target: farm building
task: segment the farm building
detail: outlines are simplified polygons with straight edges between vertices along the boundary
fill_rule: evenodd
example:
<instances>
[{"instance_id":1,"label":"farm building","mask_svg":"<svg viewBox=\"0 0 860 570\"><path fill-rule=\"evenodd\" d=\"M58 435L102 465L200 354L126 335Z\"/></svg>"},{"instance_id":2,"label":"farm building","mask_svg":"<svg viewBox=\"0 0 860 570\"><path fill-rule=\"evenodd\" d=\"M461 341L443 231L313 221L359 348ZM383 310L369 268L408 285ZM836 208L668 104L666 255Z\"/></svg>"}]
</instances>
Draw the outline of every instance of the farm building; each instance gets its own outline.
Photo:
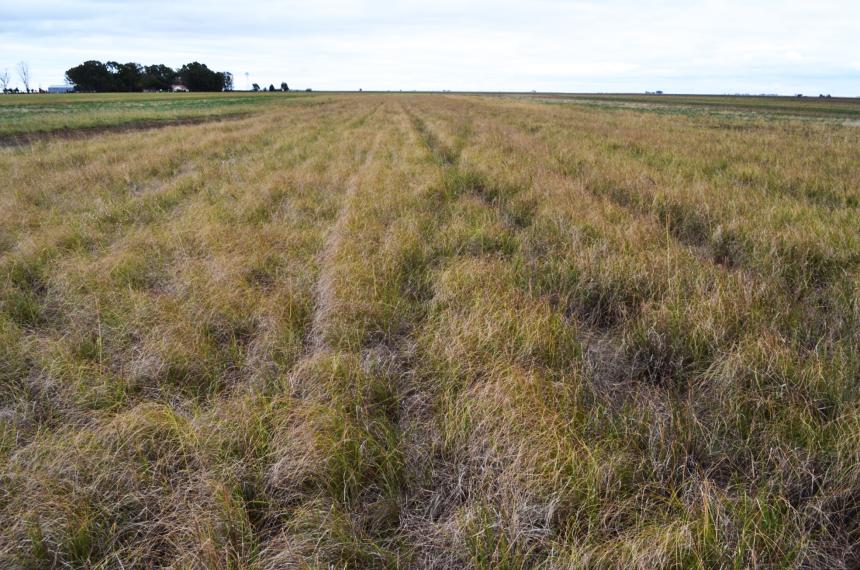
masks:
<instances>
[{"instance_id":1,"label":"farm building","mask_svg":"<svg viewBox=\"0 0 860 570\"><path fill-rule=\"evenodd\" d=\"M190 91L188 87L181 83L175 83L177 84L172 84L170 90L173 92L188 92Z\"/></svg>"},{"instance_id":2,"label":"farm building","mask_svg":"<svg viewBox=\"0 0 860 570\"><path fill-rule=\"evenodd\" d=\"M74 86L64 85L55 85L53 86L49 86L47 90L49 94L50 93L70 93L74 91Z\"/></svg>"}]
</instances>

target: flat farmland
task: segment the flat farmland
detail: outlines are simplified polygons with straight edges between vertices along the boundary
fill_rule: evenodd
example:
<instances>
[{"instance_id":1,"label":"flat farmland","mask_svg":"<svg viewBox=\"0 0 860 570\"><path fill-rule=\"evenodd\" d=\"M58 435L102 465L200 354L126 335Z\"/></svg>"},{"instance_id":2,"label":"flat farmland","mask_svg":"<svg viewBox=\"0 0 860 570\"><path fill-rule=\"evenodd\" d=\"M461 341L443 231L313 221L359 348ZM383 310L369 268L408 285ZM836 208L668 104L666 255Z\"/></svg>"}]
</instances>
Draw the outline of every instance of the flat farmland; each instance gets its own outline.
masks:
<instances>
[{"instance_id":1,"label":"flat farmland","mask_svg":"<svg viewBox=\"0 0 860 570\"><path fill-rule=\"evenodd\" d=\"M101 131L135 127L153 127L186 122L201 122L208 119L239 117L272 103L276 97L281 104L288 98L292 101L302 98L304 94L279 94L237 92L233 93L72 94L0 97L0 145L26 142L52 134L87 135Z\"/></svg>"},{"instance_id":2,"label":"flat farmland","mask_svg":"<svg viewBox=\"0 0 860 570\"><path fill-rule=\"evenodd\" d=\"M14 568L458 568L855 567L860 561L860 140L857 102L756 98L652 98L430 94L311 94L0 96L0 249L0 566Z\"/></svg>"}]
</instances>

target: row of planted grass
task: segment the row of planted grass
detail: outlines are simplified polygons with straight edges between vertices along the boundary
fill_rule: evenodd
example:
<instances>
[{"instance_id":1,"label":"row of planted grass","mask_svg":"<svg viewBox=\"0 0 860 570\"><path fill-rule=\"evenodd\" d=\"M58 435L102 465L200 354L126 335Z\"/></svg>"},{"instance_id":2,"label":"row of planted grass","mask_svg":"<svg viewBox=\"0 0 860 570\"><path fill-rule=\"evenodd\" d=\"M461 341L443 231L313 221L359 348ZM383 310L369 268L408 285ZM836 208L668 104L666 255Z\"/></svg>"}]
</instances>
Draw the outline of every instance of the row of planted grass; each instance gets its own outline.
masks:
<instances>
[{"instance_id":1,"label":"row of planted grass","mask_svg":"<svg viewBox=\"0 0 860 570\"><path fill-rule=\"evenodd\" d=\"M201 336L178 333L176 339L152 326L191 321L170 313L214 312L222 303L226 310L242 300L222 298L224 293L238 296L273 285L287 264L287 243L297 249L293 256L305 260L315 234L294 236L284 233L284 219L300 227L309 218L332 216L336 205L300 192L288 197L289 188L321 184L314 171L326 158L317 156L309 160L290 143L258 155L279 127L253 124L202 135L193 151L185 150L184 133L163 134L150 161L141 156L143 136L133 138L127 149L109 150L111 142L94 143L94 159L85 173L48 164L51 151L63 161L67 153L60 147L45 146L28 165L20 153L7 156L19 165L21 177L14 179L8 197L8 227L17 233L17 243L3 257L5 273L4 306L7 318L34 342L73 341L78 323L82 334L97 335L98 355L105 367L124 374L133 364L132 351L153 357L142 345L147 332L174 348ZM216 340L219 324L215 314L211 322L193 322ZM276 170L287 162L305 163L304 168L288 177ZM305 122L291 136L310 142L318 135L306 132ZM133 330L124 330L122 321L137 313L140 318ZM310 279L302 270L284 280L288 284ZM51 209L40 209L33 204L50 199ZM94 347L81 346L83 356L94 352ZM157 369L172 367L169 362L155 365ZM44 167L53 174L39 175Z\"/></svg>"},{"instance_id":2,"label":"row of planted grass","mask_svg":"<svg viewBox=\"0 0 860 570\"><path fill-rule=\"evenodd\" d=\"M490 198L504 220L526 220L511 266L521 268L519 288L548 303L579 326L586 354L579 380L567 378L573 392L595 393L580 402L579 413L595 419L593 432L580 424L568 441L585 443L564 452L572 464L600 455L602 476L561 478L539 505L572 499L568 487L609 478L614 493L576 511L605 523L577 537L534 522L542 548L564 553L554 563L651 563L760 564L838 563L850 557L854 523L842 516L846 493L857 477L845 453L855 438L851 383L857 366L848 335L811 348L781 333L813 324L797 322L795 311L820 312L820 307L789 295L777 277L736 270L717 263L671 233L659 218L609 199L600 189L625 182L618 173L628 173L634 181L641 175L624 162L607 158L586 177L561 176L551 167L553 153L594 156L592 146L572 136L561 141L538 139L534 123L508 126L502 116L520 120L522 116L489 106L484 124L474 120L458 166L469 186ZM526 528L518 535L510 520L495 524L509 531L489 546L496 557L501 544L506 552L534 552ZM447 118L449 134L462 128L465 101L426 107L426 111ZM541 446L528 446L528 440L539 437L534 429L524 429L522 439L510 438L506 452L538 459ZM486 444L490 437L473 429L474 418L457 420L467 438ZM554 481L561 470L555 462L538 461L538 472ZM492 393L517 390L515 383L506 381ZM577 418L575 411L557 409L558 418ZM500 406L486 417L495 418L511 406ZM857 334L849 322L840 334ZM541 112L527 109L540 126ZM515 328L509 338L522 339L524 334ZM562 329L544 338L562 338ZM466 406L459 399L455 418ZM851 311L849 295L841 308Z\"/></svg>"},{"instance_id":3,"label":"row of planted grass","mask_svg":"<svg viewBox=\"0 0 860 570\"><path fill-rule=\"evenodd\" d=\"M12 242L3 257L3 346L9 354L3 363L3 517L2 556L8 564L41 567L45 565L114 566L144 564L244 566L265 555L267 537L281 525L265 480L276 450L292 445L288 425L307 411L307 405L282 392L283 379L305 353L313 315L318 252L343 200L346 182L361 159L373 126L349 123L361 109L335 104L324 109L278 110L243 122L92 140L74 151L87 166L75 168L64 148L49 143L31 154L20 149L3 156L21 175L4 195L18 216L11 226Z\"/></svg>"},{"instance_id":4,"label":"row of planted grass","mask_svg":"<svg viewBox=\"0 0 860 570\"><path fill-rule=\"evenodd\" d=\"M689 245L704 246L718 263L753 267L766 275L783 272L789 286L802 286L810 282L827 280L831 273L856 264L854 235L850 222L856 208L856 129L818 124L769 123L761 121L735 121L731 126L740 127L715 136L712 128L721 125L680 119L672 121L632 113L602 121L592 121L588 113L558 113L529 116L541 133L539 138L556 150L553 157L559 173L585 181L595 172L589 187L622 205L651 215L668 226L675 236Z\"/></svg>"},{"instance_id":5,"label":"row of planted grass","mask_svg":"<svg viewBox=\"0 0 860 570\"><path fill-rule=\"evenodd\" d=\"M417 155L404 127L405 115L394 105L383 105L369 121L376 132L369 138L362 163L348 185L346 197L327 238L316 294L317 304L308 354L288 378L283 388L307 404L308 413L290 426L289 443L269 472L270 485L291 505L291 521L275 541L279 553L265 563L270 566L395 567L409 560L409 549L398 531L404 489L410 470L408 453L401 446L401 398L404 391L404 345L418 316L422 267L421 250L429 217L422 203L423 191L434 174Z\"/></svg>"}]
</instances>

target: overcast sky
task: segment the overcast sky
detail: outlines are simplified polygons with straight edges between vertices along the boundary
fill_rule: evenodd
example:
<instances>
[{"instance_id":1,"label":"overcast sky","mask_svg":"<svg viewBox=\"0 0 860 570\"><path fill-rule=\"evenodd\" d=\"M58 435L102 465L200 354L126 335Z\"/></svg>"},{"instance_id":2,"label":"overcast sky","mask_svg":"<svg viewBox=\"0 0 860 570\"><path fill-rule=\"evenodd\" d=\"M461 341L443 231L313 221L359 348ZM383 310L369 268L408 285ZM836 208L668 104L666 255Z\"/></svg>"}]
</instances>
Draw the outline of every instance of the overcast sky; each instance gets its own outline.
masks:
<instances>
[{"instance_id":1,"label":"overcast sky","mask_svg":"<svg viewBox=\"0 0 860 570\"><path fill-rule=\"evenodd\" d=\"M339 89L418 89L550 91L663 91L695 93L797 93L860 96L860 2L856 0L710 0L702 1L610 0L606 1L410 0L391 2L375 0L0 0L0 70L7 67L13 76L17 61L29 61L34 85L62 84L65 69L89 59L162 63L175 67L196 60L234 74L236 89L246 88L246 78L263 85L287 81L292 88Z\"/></svg>"}]
</instances>

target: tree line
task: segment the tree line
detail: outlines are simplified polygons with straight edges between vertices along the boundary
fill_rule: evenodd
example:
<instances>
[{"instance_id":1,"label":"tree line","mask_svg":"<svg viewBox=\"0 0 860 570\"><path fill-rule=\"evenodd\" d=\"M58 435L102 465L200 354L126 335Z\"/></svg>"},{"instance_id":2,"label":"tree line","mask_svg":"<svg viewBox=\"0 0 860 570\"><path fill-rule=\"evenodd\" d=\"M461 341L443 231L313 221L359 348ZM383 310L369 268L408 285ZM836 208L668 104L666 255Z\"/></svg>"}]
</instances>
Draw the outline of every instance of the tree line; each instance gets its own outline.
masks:
<instances>
[{"instance_id":1,"label":"tree line","mask_svg":"<svg viewBox=\"0 0 860 570\"><path fill-rule=\"evenodd\" d=\"M205 64L197 62L187 63L177 70L163 64L149 65L145 66L134 62L122 63L112 61L104 62L89 60L66 71L66 80L75 86L75 91L92 92L129 92L169 90L173 84L180 83L192 91L228 91L233 89L233 78L231 73L214 71Z\"/></svg>"},{"instance_id":2,"label":"tree line","mask_svg":"<svg viewBox=\"0 0 860 570\"><path fill-rule=\"evenodd\" d=\"M252 91L257 92L263 91L267 91L265 88L261 88L258 83L253 83L252 87ZM279 90L285 92L289 92L290 88L286 82L281 82ZM269 92L273 92L277 91L274 84L270 84L268 88ZM310 92L310 89L306 90Z\"/></svg>"}]
</instances>

